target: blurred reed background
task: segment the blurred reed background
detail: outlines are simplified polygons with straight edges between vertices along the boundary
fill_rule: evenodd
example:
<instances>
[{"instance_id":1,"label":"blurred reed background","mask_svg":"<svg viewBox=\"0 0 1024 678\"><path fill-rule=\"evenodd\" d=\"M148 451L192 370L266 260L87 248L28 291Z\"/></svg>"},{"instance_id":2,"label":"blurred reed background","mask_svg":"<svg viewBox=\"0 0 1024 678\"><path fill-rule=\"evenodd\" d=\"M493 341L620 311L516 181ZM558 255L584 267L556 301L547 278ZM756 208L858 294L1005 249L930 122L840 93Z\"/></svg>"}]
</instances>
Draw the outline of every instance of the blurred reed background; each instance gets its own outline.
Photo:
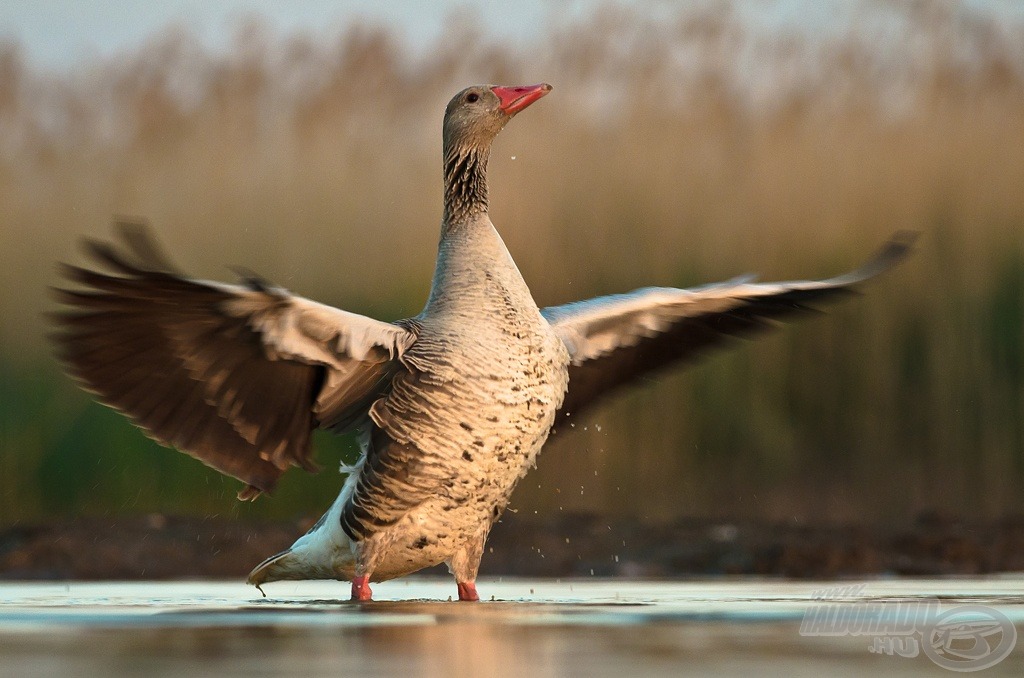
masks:
<instances>
[{"instance_id":1,"label":"blurred reed background","mask_svg":"<svg viewBox=\"0 0 1024 678\"><path fill-rule=\"evenodd\" d=\"M186 30L168 29L132 51L56 74L32 68L15 43L0 45L0 343L0 524L65 515L160 512L289 517L318 514L337 491L336 459L353 454L350 441L318 437L321 475L288 474L275 498L241 506L233 498L237 486L182 455L162 449L72 385L51 359L42 319L57 260L76 260L80 235L106 236L114 214L146 217L181 267L204 278L229 279L228 265L245 265L302 295L389 320L418 313L426 297L436 249L440 211L440 119L446 99L468 83L551 81L556 91L504 131L491 158L492 216L542 306L649 285L688 286L754 271L767 280L827 276L855 266L898 228L923 232L915 257L854 300L623 395L549 446L512 501L521 513L581 510L658 520L686 516L758 517L802 521L902 522L925 510L979 518L1019 513L1024 494L1024 16L1000 3L872 1L846 3L831 17L810 11L806 23L770 22L747 1L596 9L580 20L556 22L514 45L495 41L473 20L457 21L433 48L414 52L385 27L353 25L329 40L276 33L256 19L239 23L232 44L213 51Z\"/></svg>"}]
</instances>

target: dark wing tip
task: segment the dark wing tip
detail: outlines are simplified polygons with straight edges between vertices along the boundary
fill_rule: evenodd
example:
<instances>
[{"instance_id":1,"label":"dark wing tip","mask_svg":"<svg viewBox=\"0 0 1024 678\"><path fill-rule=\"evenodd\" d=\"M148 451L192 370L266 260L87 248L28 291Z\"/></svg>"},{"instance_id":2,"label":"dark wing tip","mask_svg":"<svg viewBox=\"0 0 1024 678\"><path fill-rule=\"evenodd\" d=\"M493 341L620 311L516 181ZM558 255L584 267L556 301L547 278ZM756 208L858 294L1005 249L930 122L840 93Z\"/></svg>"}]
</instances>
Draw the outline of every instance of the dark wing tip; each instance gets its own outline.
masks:
<instances>
[{"instance_id":1,"label":"dark wing tip","mask_svg":"<svg viewBox=\"0 0 1024 678\"><path fill-rule=\"evenodd\" d=\"M148 223L144 219L119 217L114 220L115 237L114 242L89 238L82 238L80 245L88 257L119 273L134 276L149 272L158 272L182 275L179 269L174 266L158 244ZM66 268L62 267L61 273L67 276Z\"/></svg>"},{"instance_id":2,"label":"dark wing tip","mask_svg":"<svg viewBox=\"0 0 1024 678\"><path fill-rule=\"evenodd\" d=\"M898 264L910 254L914 245L920 236L920 231L902 230L895 233L881 248L870 263L876 263L884 270Z\"/></svg>"},{"instance_id":3,"label":"dark wing tip","mask_svg":"<svg viewBox=\"0 0 1024 678\"><path fill-rule=\"evenodd\" d=\"M247 267L241 266L233 266L229 267L239 278L241 283L249 289L258 292L272 294L274 290L274 285L267 279Z\"/></svg>"},{"instance_id":4,"label":"dark wing tip","mask_svg":"<svg viewBox=\"0 0 1024 678\"><path fill-rule=\"evenodd\" d=\"M142 265L149 270L181 274L168 257L152 235L152 230L147 219L136 217L117 216L114 221L114 227L119 237L127 246L129 251L136 256Z\"/></svg>"},{"instance_id":5,"label":"dark wing tip","mask_svg":"<svg viewBox=\"0 0 1024 678\"><path fill-rule=\"evenodd\" d=\"M855 285L873 278L896 266L908 257L920 235L918 231L901 230L892 235L888 241L864 264L855 270L827 281L838 286L844 286Z\"/></svg>"}]
</instances>

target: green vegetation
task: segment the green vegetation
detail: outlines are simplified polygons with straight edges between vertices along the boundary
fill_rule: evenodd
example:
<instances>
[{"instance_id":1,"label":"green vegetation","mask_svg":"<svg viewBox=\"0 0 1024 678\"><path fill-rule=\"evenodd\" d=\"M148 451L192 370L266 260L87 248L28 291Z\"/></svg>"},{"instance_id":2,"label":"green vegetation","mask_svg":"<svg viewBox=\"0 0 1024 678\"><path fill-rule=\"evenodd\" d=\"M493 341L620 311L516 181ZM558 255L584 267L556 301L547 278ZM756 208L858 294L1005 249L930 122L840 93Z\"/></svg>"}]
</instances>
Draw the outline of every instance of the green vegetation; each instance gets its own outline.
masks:
<instances>
[{"instance_id":1,"label":"green vegetation","mask_svg":"<svg viewBox=\"0 0 1024 678\"><path fill-rule=\"evenodd\" d=\"M149 218L179 265L201 277L225 278L226 266L242 264L305 296L386 319L416 314L427 296L440 212L440 117L449 95L470 82L550 81L556 91L504 131L492 159L492 215L542 305L650 285L693 285L755 270L768 280L830 275L854 266L898 228L922 231L917 255L855 300L625 395L550 445L512 504L524 511L592 510L662 517L717 514L804 520L900 520L924 509L986 517L1018 511L1024 496L1024 140L1024 22L975 10L946 13L942 3L871 3L906 34L888 44L859 24L831 38L788 33L767 39L722 2L657 21L610 9L515 48L491 43L463 24L428 55L412 58L387 31L357 28L323 44L302 36L276 39L249 24L226 53L208 53L188 34L168 33L135 52L59 76L34 72L11 45L0 47L0 274L5 318L0 331L0 524L55 515L154 511L288 516L320 512L341 482L332 469L352 443L322 435L316 442L326 471L312 479L292 471L273 500L237 505L237 484L147 440L120 416L92 402L59 373L42 336L55 260L73 260L79 235L106 235L113 214Z\"/></svg>"}]
</instances>

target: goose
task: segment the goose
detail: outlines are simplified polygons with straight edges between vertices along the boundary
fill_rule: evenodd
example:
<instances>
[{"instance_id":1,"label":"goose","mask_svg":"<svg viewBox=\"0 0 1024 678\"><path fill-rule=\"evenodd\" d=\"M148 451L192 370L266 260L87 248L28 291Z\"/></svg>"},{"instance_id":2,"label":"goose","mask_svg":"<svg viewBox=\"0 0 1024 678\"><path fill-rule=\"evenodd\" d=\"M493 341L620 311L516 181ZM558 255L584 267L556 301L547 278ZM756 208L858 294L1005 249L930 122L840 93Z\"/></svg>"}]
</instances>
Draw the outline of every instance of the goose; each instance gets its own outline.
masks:
<instances>
[{"instance_id":1,"label":"goose","mask_svg":"<svg viewBox=\"0 0 1024 678\"><path fill-rule=\"evenodd\" d=\"M85 241L92 266L63 265L63 287L54 290L63 308L55 314L57 353L69 375L101 402L120 411L149 436L241 481L240 501L273 491L281 475L293 465L315 472L310 435L315 428L356 435L361 452L327 513L288 549L259 563L247 578L255 586L278 580L327 579L350 581L353 601L371 600L370 585L445 562L454 576L460 601L478 601L476 579L487 536L553 429L613 392L734 337L752 334L815 304L844 295L903 259L914 237L899 233L859 270L826 280L760 283L746 277L693 289L655 287L540 309L488 215L487 164L492 141L512 118L551 91L549 84L527 86L470 86L452 97L443 118L443 216L435 271L426 306L416 317L386 323L308 300L250 274L236 285L192 279L175 267L142 224L120 224L117 242Z\"/></svg>"}]
</instances>

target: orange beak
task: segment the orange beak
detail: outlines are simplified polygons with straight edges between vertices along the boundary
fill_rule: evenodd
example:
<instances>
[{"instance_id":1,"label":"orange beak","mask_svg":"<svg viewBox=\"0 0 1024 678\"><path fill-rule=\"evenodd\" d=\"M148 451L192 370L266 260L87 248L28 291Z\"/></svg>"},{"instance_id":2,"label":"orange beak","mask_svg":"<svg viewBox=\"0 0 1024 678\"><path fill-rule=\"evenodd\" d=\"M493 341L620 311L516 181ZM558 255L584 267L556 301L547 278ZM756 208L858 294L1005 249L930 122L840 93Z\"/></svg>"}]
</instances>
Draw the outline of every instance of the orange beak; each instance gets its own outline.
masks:
<instances>
[{"instance_id":1,"label":"orange beak","mask_svg":"<svg viewBox=\"0 0 1024 678\"><path fill-rule=\"evenodd\" d=\"M513 115L524 109L551 91L551 85L543 83L537 85L513 87L497 86L491 88L501 101L500 108L506 115Z\"/></svg>"}]
</instances>

